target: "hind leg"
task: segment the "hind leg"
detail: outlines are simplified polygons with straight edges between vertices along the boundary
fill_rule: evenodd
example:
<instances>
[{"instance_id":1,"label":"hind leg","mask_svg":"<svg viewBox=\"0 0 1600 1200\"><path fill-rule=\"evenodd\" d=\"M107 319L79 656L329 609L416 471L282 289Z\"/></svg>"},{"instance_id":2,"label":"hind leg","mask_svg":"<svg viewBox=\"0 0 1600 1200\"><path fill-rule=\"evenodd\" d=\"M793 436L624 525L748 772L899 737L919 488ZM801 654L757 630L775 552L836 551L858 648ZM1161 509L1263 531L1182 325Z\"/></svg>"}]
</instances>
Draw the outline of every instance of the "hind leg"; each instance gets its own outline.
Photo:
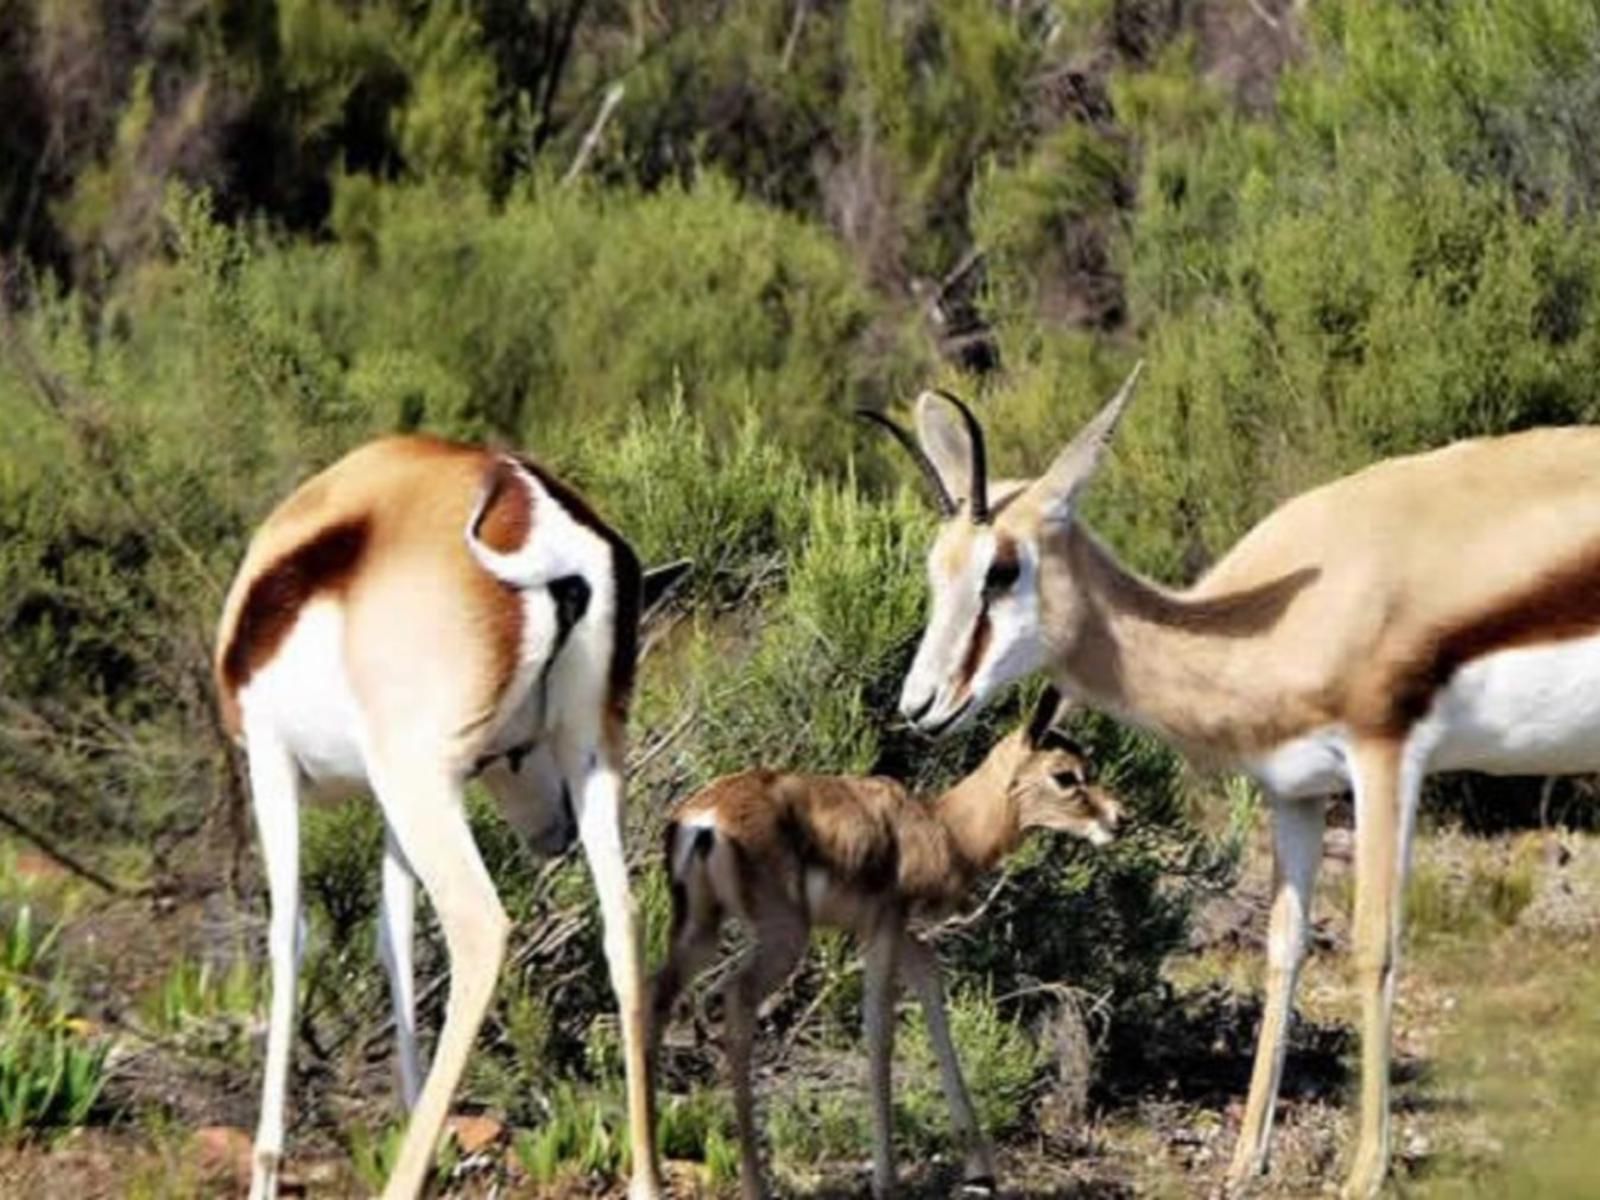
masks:
<instances>
[{"instance_id":1,"label":"hind leg","mask_svg":"<svg viewBox=\"0 0 1600 1200\"><path fill-rule=\"evenodd\" d=\"M276 1195L278 1173L283 1153L287 1080L292 1040L298 968L299 918L299 773L294 761L271 727L250 727L247 736L252 803L259 834L270 897L268 944L272 981L261 1105L255 1141L250 1197L254 1200L265 1200Z\"/></svg>"},{"instance_id":2,"label":"hind leg","mask_svg":"<svg viewBox=\"0 0 1600 1200\"><path fill-rule=\"evenodd\" d=\"M382 861L382 880L378 930L378 951L389 980L403 1103L408 1112L415 1107L422 1079L416 1032L413 952L416 881L392 833L387 833Z\"/></svg>"},{"instance_id":3,"label":"hind leg","mask_svg":"<svg viewBox=\"0 0 1600 1200\"><path fill-rule=\"evenodd\" d=\"M734 1095L741 1156L741 1192L745 1200L758 1200L766 1195L763 1182L751 1074L755 1022L761 1002L787 979L803 954L809 934L799 916L784 914L757 919L752 930L753 943L725 991L725 1047Z\"/></svg>"},{"instance_id":4,"label":"hind leg","mask_svg":"<svg viewBox=\"0 0 1600 1200\"><path fill-rule=\"evenodd\" d=\"M373 782L395 841L427 893L443 931L451 963L445 1022L437 1041L433 1061L420 1090L384 1194L387 1200L416 1197L425 1182L449 1105L492 995L509 932L509 922L475 845L465 816L461 780L441 765L444 756L424 753L420 747L409 747L374 757L370 765Z\"/></svg>"}]
</instances>

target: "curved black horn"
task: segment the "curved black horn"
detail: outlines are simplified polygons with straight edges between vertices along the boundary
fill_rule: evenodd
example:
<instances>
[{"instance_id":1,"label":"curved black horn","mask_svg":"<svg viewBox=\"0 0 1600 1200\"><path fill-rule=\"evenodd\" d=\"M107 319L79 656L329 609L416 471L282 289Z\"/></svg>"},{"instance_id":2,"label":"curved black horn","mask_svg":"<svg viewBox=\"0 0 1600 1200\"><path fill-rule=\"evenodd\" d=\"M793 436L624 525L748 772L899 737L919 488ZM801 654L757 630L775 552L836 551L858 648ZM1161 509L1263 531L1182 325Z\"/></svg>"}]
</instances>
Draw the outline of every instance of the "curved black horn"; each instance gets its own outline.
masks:
<instances>
[{"instance_id":1,"label":"curved black horn","mask_svg":"<svg viewBox=\"0 0 1600 1200\"><path fill-rule=\"evenodd\" d=\"M970 473L970 514L974 523L987 524L989 517L986 471L986 450L983 432L976 418L966 404L950 393L939 390L937 394L954 406L963 420L968 436L971 456Z\"/></svg>"},{"instance_id":2,"label":"curved black horn","mask_svg":"<svg viewBox=\"0 0 1600 1200\"><path fill-rule=\"evenodd\" d=\"M942 517L948 519L956 515L957 505L934 465L910 433L880 413L864 409L856 409L856 415L881 427L893 436L910 454L933 489L936 503Z\"/></svg>"}]
</instances>

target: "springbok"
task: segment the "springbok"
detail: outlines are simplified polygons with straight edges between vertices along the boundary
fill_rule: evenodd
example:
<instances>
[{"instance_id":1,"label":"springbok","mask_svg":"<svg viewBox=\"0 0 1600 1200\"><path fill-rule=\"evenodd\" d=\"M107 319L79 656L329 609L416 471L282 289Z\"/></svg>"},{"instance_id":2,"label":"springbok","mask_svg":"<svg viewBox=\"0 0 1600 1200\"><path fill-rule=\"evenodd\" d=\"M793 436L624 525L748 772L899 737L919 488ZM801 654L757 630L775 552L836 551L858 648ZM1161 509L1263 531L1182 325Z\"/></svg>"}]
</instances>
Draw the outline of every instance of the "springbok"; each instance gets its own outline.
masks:
<instances>
[{"instance_id":1,"label":"springbok","mask_svg":"<svg viewBox=\"0 0 1600 1200\"><path fill-rule=\"evenodd\" d=\"M873 1191L881 1197L894 1185L890 1096L894 988L897 972L916 992L922 1005L970 1185L993 1187L992 1150L980 1132L948 1031L937 959L927 944L907 928L908 919L946 913L1033 828L1064 830L1102 845L1110 840L1120 817L1117 802L1087 780L1087 759L1051 725L1060 697L1048 690L1027 726L1001 739L978 768L930 804L912 798L898 782L882 777L810 776L754 770L720 778L684 801L671 816L664 840L673 896L670 957L653 981L650 1029L652 1066L677 994L716 952L723 919L731 914L752 934L751 948L725 989L725 1039L741 1147L741 1188L747 1200L764 1195L751 1080L751 1050L757 1008L800 962L814 925L853 932L864 952L864 1031L869 1047L874 1140Z\"/></svg>"},{"instance_id":2,"label":"springbok","mask_svg":"<svg viewBox=\"0 0 1600 1200\"><path fill-rule=\"evenodd\" d=\"M1328 795L1354 791L1357 847L1353 950L1363 1014L1359 1137L1344 1195L1370 1197L1388 1171L1389 1056L1403 889L1421 783L1429 771L1466 769L1498 773L1570 773L1600 769L1600 428L1543 429L1458 443L1429 453L1387 460L1290 500L1256 526L1191 589L1174 592L1129 573L1075 518L1078 501L1101 460L1138 375L1138 369L1034 482L988 484L982 433L970 410L950 396L926 392L917 402L918 440L893 427L932 483L945 519L928 557L931 615L900 698L904 715L926 731L950 729L1007 683L1041 668L1074 697L1159 734L1191 757L1253 774L1273 802L1275 877L1264 1015L1243 1123L1228 1177L1236 1184L1265 1169L1295 983L1304 953Z\"/></svg>"},{"instance_id":3,"label":"springbok","mask_svg":"<svg viewBox=\"0 0 1600 1200\"><path fill-rule=\"evenodd\" d=\"M362 785L374 792L386 823L378 939L391 984L404 1102L411 1116L384 1196L412 1197L424 1181L450 1100L494 989L509 923L472 838L462 803L465 781L479 772L507 818L536 852L557 853L581 837L604 916L606 952L624 1037L635 1200L660 1196L647 1069L642 965L621 836L625 729L645 586L635 554L574 492L527 459L427 437L390 437L364 445L300 486L257 530L224 605L214 665L225 724L244 742L271 903L269 942L273 982L262 1099L250 1191L254 1200L274 1196L283 1147L285 1097L299 952L299 802L308 787ZM411 924L417 879L427 889L451 958L446 1017L425 1079L416 1053Z\"/></svg>"}]
</instances>

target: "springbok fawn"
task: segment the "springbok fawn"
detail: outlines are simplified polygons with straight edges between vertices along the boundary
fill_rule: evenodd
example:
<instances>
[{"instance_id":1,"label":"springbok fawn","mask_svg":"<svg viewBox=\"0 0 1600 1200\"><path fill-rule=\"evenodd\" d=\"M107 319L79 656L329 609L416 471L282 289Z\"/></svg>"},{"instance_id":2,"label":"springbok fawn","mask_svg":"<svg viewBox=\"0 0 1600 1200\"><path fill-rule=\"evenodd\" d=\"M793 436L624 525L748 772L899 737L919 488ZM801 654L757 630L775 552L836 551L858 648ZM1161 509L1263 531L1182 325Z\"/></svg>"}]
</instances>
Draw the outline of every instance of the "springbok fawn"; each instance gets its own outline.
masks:
<instances>
[{"instance_id":1,"label":"springbok fawn","mask_svg":"<svg viewBox=\"0 0 1600 1200\"><path fill-rule=\"evenodd\" d=\"M1428 772L1461 769L1529 775L1600 770L1600 428L1537 429L1388 460L1291 499L1254 528L1190 590L1173 592L1128 572L1075 516L1130 394L1138 369L1036 481L988 484L982 432L970 411L955 398L928 392L917 403L919 438L890 425L932 483L945 520L929 553L932 611L900 700L905 716L928 732L951 728L1012 680L1042 668L1069 695L1154 731L1193 757L1250 772L1270 796L1275 819L1276 894L1270 922L1266 1003L1250 1090L1230 1175L1236 1183L1265 1169L1294 989L1303 958L1329 794L1354 790L1356 822L1354 957L1364 1013L1359 1137L1344 1194L1361 1199L1378 1191L1388 1168L1389 1055L1403 888L1421 783Z\"/></svg>"},{"instance_id":2,"label":"springbok fawn","mask_svg":"<svg viewBox=\"0 0 1600 1200\"><path fill-rule=\"evenodd\" d=\"M887 1196L894 1184L890 1098L894 991L898 973L920 998L969 1183L993 1186L992 1152L977 1123L948 1030L937 958L908 925L909 918L946 912L963 898L978 875L992 868L1034 828L1062 830L1101 844L1110 840L1120 817L1117 802L1089 781L1082 752L1050 725L1060 698L1049 691L1028 725L1000 740L977 769L928 805L888 778L789 775L761 769L721 778L684 801L668 822L665 843L672 890L673 926L669 959L654 980L651 1013L652 1063L676 996L716 952L721 924L728 915L742 922L753 938L750 951L725 989L725 1049L732 1079L741 1149L741 1188L747 1199L764 1195L751 1080L752 1041L758 1005L790 975L807 947L812 926L838 927L855 934L863 950L865 971L864 1031L869 1047L874 1140L873 1190Z\"/></svg>"},{"instance_id":3,"label":"springbok fawn","mask_svg":"<svg viewBox=\"0 0 1600 1200\"><path fill-rule=\"evenodd\" d=\"M492 993L508 934L508 921L470 833L463 805L464 782L479 771L510 822L536 851L558 852L580 836L595 880L624 1037L635 1200L659 1196L646 1059L642 967L621 838L625 728L646 584L632 550L571 490L526 459L430 438L397 436L365 445L302 485L260 526L228 595L218 640L216 670L224 720L247 748L252 796L271 896L269 940L273 980L264 1082L251 1189L254 1200L274 1195L283 1146L285 1096L299 953L299 802L309 786L360 784L374 791L388 829L382 868L380 946L390 979L404 1100L412 1115L384 1196L409 1198L420 1190L453 1093ZM423 1075L416 1050L411 936L416 880L426 889L444 933L451 965L446 1016L431 1068Z\"/></svg>"}]
</instances>

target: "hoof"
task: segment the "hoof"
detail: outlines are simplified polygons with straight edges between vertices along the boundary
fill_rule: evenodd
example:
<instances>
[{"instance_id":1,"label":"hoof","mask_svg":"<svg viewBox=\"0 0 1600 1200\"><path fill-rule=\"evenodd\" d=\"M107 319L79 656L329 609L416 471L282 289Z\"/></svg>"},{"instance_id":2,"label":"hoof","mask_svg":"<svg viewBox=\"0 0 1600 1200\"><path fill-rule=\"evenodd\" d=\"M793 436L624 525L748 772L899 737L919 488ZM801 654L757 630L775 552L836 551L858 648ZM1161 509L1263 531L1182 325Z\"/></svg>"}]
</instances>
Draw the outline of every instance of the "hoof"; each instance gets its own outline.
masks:
<instances>
[{"instance_id":1,"label":"hoof","mask_svg":"<svg viewBox=\"0 0 1600 1200\"><path fill-rule=\"evenodd\" d=\"M249 1200L275 1200L278 1188L278 1178L281 1159L281 1153L274 1151L258 1151L255 1156Z\"/></svg>"}]
</instances>

